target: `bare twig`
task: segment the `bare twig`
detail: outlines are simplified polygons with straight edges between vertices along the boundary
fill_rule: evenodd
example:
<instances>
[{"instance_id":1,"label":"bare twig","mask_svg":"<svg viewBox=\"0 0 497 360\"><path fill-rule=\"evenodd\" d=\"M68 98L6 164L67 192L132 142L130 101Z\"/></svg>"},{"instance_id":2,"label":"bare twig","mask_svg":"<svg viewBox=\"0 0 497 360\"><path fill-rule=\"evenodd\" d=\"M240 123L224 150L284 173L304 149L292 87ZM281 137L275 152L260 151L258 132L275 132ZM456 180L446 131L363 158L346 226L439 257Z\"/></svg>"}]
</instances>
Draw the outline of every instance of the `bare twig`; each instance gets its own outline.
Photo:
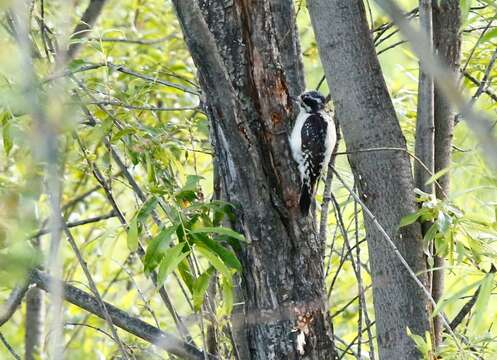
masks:
<instances>
[{"instance_id":1,"label":"bare twig","mask_svg":"<svg viewBox=\"0 0 497 360\"><path fill-rule=\"evenodd\" d=\"M414 280L418 287L422 290L426 297L435 308L437 303L433 299L430 292L426 288L424 285L402 255L393 241L383 227L378 221L375 216L356 193L351 189L341 177L336 170L333 170L337 178L354 198L361 206L363 210L373 223L375 227L379 230L387 242L402 265L406 270L411 278ZM452 330L444 313L440 310L440 316L448 333L453 339L458 349L462 351L462 347L458 338Z\"/></svg>"},{"instance_id":2,"label":"bare twig","mask_svg":"<svg viewBox=\"0 0 497 360\"><path fill-rule=\"evenodd\" d=\"M104 37L100 38L96 37L87 39L90 41L106 42L117 43L133 44L140 45L153 45L161 43L166 41L176 36L175 33L174 35L170 35L156 39L138 39L116 38L106 38Z\"/></svg>"},{"instance_id":3,"label":"bare twig","mask_svg":"<svg viewBox=\"0 0 497 360\"><path fill-rule=\"evenodd\" d=\"M139 319L131 316L127 313L108 303L104 302L113 324L127 332L132 334L172 354L187 360L204 360L204 355L202 351L191 345L177 338L172 334L162 331ZM64 288L64 299L72 304L81 308L103 319L104 315L101 310L101 307L97 299L89 294L69 284L55 280L48 275L38 270L34 270L32 274L32 281L43 290L48 291L51 287L50 283L55 281L60 282L60 286ZM207 359L217 359L209 355Z\"/></svg>"},{"instance_id":4,"label":"bare twig","mask_svg":"<svg viewBox=\"0 0 497 360\"><path fill-rule=\"evenodd\" d=\"M451 322L450 325L451 329L455 331L456 329L464 319L466 316L471 310L476 302L477 299L480 291L480 287L478 287L474 294L473 294L469 300L461 309Z\"/></svg>"},{"instance_id":5,"label":"bare twig","mask_svg":"<svg viewBox=\"0 0 497 360\"><path fill-rule=\"evenodd\" d=\"M392 49L396 47L405 43L407 42L405 40L401 40L397 42L380 50L377 53L378 56L386 52L387 51Z\"/></svg>"},{"instance_id":6,"label":"bare twig","mask_svg":"<svg viewBox=\"0 0 497 360\"><path fill-rule=\"evenodd\" d=\"M24 284L16 286L12 291L10 295L5 304L3 304L0 310L0 326L6 323L12 316L21 303L29 287L29 283L25 282Z\"/></svg>"},{"instance_id":7,"label":"bare twig","mask_svg":"<svg viewBox=\"0 0 497 360\"><path fill-rule=\"evenodd\" d=\"M451 322L450 324L450 328L455 331L455 330L468 314L469 314L476 302L481 289L481 284L468 301L461 309ZM495 273L497 270L492 264L492 266L489 272L490 273Z\"/></svg>"},{"instance_id":8,"label":"bare twig","mask_svg":"<svg viewBox=\"0 0 497 360\"><path fill-rule=\"evenodd\" d=\"M182 85L159 79L138 73L132 70L120 65L116 65L108 62L106 65L116 71L148 81L154 83L178 89L191 94L199 96L200 95L199 91Z\"/></svg>"},{"instance_id":9,"label":"bare twig","mask_svg":"<svg viewBox=\"0 0 497 360\"><path fill-rule=\"evenodd\" d=\"M2 342L9 352L15 359L20 360L21 360L21 358L15 351L5 338L1 332L0 333L0 341Z\"/></svg>"},{"instance_id":10,"label":"bare twig","mask_svg":"<svg viewBox=\"0 0 497 360\"><path fill-rule=\"evenodd\" d=\"M95 217L77 221L68 223L65 225L69 228L77 227L80 226L94 223L109 219L110 218L116 217L116 213L112 210L110 213L103 215ZM32 236L32 238L35 238L49 233L51 231L48 229L42 229L37 233Z\"/></svg>"},{"instance_id":11,"label":"bare twig","mask_svg":"<svg viewBox=\"0 0 497 360\"><path fill-rule=\"evenodd\" d=\"M96 22L100 14L105 3L105 0L90 0L90 1L78 24L73 31L72 39L73 43L69 47L67 54L67 58L70 59L74 57L79 49L81 45L81 40L88 35L92 27Z\"/></svg>"},{"instance_id":12,"label":"bare twig","mask_svg":"<svg viewBox=\"0 0 497 360\"><path fill-rule=\"evenodd\" d=\"M483 77L476 91L471 100L471 104L475 104L474 103L481 95L488 86L487 85L492 69L494 65L497 60L497 49L496 49L493 54L487 66Z\"/></svg>"},{"instance_id":13,"label":"bare twig","mask_svg":"<svg viewBox=\"0 0 497 360\"><path fill-rule=\"evenodd\" d=\"M490 98L496 102L497 102L497 95L491 88L485 87L483 88L483 92L489 96ZM474 77L469 73L466 71L463 72L464 77L465 77L474 84L480 87L481 85L480 81Z\"/></svg>"},{"instance_id":14,"label":"bare twig","mask_svg":"<svg viewBox=\"0 0 497 360\"><path fill-rule=\"evenodd\" d=\"M95 102L94 101L86 103L91 105L114 106L120 107L131 110L145 111L162 112L185 111L198 111L200 110L199 106L187 107L163 107L145 106L141 106L126 104L119 101L99 101Z\"/></svg>"},{"instance_id":15,"label":"bare twig","mask_svg":"<svg viewBox=\"0 0 497 360\"><path fill-rule=\"evenodd\" d=\"M376 0L377 4L391 17L400 29L402 34L409 42L412 48L425 65L425 71L429 74L434 77L437 87L448 100L457 107L459 111L464 117L468 124L479 140L482 147L486 153L487 161L495 168L497 168L497 142L491 130L492 126L492 122L485 116L479 113L475 112L473 108L459 91L456 79L454 73L444 67L438 57L430 52L425 46L427 42L426 35L416 30L403 15L399 7L391 0Z\"/></svg>"},{"instance_id":16,"label":"bare twig","mask_svg":"<svg viewBox=\"0 0 497 360\"><path fill-rule=\"evenodd\" d=\"M107 323L118 346L125 360L129 359L127 351L126 351L122 342L119 337L112 320L102 298L101 297L92 276L72 235L69 229L62 219L61 220L63 227L64 232L66 235L67 239L70 244L72 249L75 254L86 277L91 290L93 293L99 305L102 314L104 319ZM133 354L131 358L134 358Z\"/></svg>"}]
</instances>

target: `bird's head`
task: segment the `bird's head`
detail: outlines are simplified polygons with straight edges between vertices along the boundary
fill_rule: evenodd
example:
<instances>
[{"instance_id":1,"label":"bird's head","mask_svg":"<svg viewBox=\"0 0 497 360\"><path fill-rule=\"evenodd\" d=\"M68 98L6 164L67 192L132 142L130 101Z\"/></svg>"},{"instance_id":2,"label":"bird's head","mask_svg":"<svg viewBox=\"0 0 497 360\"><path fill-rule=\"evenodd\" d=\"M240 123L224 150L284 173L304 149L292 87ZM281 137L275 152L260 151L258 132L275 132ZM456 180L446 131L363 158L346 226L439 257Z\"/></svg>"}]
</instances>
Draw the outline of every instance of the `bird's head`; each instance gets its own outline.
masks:
<instances>
[{"instance_id":1,"label":"bird's head","mask_svg":"<svg viewBox=\"0 0 497 360\"><path fill-rule=\"evenodd\" d=\"M324 96L320 92L316 91L306 91L301 94L298 99L300 107L305 111L309 113L314 113L324 109L326 100Z\"/></svg>"}]
</instances>

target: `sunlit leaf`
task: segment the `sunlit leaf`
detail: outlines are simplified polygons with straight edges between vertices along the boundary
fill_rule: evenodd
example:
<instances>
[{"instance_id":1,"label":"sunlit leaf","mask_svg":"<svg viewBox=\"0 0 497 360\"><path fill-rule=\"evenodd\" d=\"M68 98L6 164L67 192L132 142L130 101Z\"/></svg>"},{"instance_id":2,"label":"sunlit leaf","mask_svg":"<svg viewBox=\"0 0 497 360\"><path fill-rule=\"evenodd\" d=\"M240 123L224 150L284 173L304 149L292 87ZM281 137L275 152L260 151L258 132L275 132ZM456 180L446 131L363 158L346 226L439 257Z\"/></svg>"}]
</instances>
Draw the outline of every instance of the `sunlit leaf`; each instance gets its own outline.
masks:
<instances>
[{"instance_id":1,"label":"sunlit leaf","mask_svg":"<svg viewBox=\"0 0 497 360\"><path fill-rule=\"evenodd\" d=\"M136 251L138 248L138 224L137 219L135 216L129 225L127 239L127 243L128 249L132 252Z\"/></svg>"},{"instance_id":2,"label":"sunlit leaf","mask_svg":"<svg viewBox=\"0 0 497 360\"><path fill-rule=\"evenodd\" d=\"M157 285L160 286L164 283L168 275L174 271L177 267L188 255L189 251L183 253L184 243L180 243L175 246L164 251L164 254L161 261L157 278Z\"/></svg>"},{"instance_id":3,"label":"sunlit leaf","mask_svg":"<svg viewBox=\"0 0 497 360\"><path fill-rule=\"evenodd\" d=\"M192 294L194 309L195 311L199 311L203 303L205 294L208 288L210 279L215 272L215 269L212 267L210 267L196 279L193 284L193 294Z\"/></svg>"},{"instance_id":4,"label":"sunlit leaf","mask_svg":"<svg viewBox=\"0 0 497 360\"><path fill-rule=\"evenodd\" d=\"M241 272L241 265L238 259L235 254L218 243L217 241L213 240L206 236L201 237L196 235L197 243L199 242L207 247L211 250L215 252L224 262L224 263L233 268Z\"/></svg>"},{"instance_id":5,"label":"sunlit leaf","mask_svg":"<svg viewBox=\"0 0 497 360\"><path fill-rule=\"evenodd\" d=\"M214 233L228 236L238 240L244 242L245 240L244 236L229 228L223 227L205 227L201 228L193 229L190 231L193 233Z\"/></svg>"},{"instance_id":6,"label":"sunlit leaf","mask_svg":"<svg viewBox=\"0 0 497 360\"><path fill-rule=\"evenodd\" d=\"M487 308L492 291L494 287L494 283L495 273L489 272L484 278L481 284L480 288L476 302L474 306L474 320L473 320L475 324L480 324L483 319L487 316Z\"/></svg>"},{"instance_id":7,"label":"sunlit leaf","mask_svg":"<svg viewBox=\"0 0 497 360\"><path fill-rule=\"evenodd\" d=\"M458 300L463 296L467 294L470 290L480 285L483 280L479 280L477 281L472 283L464 287L455 293L450 296L444 296L437 304L433 311L432 316L433 318L448 305L453 303Z\"/></svg>"},{"instance_id":8,"label":"sunlit leaf","mask_svg":"<svg viewBox=\"0 0 497 360\"><path fill-rule=\"evenodd\" d=\"M223 314L226 316L230 315L232 311L233 307L234 300L233 288L232 279L230 278L223 278L222 281L223 304Z\"/></svg>"}]
</instances>

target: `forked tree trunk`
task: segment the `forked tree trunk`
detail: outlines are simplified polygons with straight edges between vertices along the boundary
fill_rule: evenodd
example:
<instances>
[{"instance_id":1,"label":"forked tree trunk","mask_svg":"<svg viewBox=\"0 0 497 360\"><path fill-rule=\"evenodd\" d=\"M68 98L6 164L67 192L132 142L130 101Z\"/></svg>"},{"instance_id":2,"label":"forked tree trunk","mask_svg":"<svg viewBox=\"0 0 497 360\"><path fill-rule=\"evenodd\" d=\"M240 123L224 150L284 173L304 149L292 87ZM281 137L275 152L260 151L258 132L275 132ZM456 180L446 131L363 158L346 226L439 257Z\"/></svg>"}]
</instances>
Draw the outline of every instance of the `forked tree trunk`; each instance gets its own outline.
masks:
<instances>
[{"instance_id":1,"label":"forked tree trunk","mask_svg":"<svg viewBox=\"0 0 497 360\"><path fill-rule=\"evenodd\" d=\"M302 316L309 320L304 359L334 359L336 356L324 300L323 256L324 244L320 242L311 218L302 218L298 205L299 183L296 165L291 157L288 141L289 128L294 117L294 110L289 95L297 95L303 88L303 78L292 0L173 0L185 39L198 70L211 126L211 133L222 196L236 207L237 222L234 226L244 234L248 243L238 255L243 265L241 293L245 304L235 311L236 340L241 359L297 359L294 328L298 317Z\"/></svg>"},{"instance_id":2,"label":"forked tree trunk","mask_svg":"<svg viewBox=\"0 0 497 360\"><path fill-rule=\"evenodd\" d=\"M419 224L399 229L400 218L416 211L413 180L408 154L404 151L392 150L356 152L361 149L382 148L395 148L406 149L406 144L390 97L388 92L369 32L362 0L308 0L308 6L317 39L319 51L342 130L356 184L365 203L394 242L412 269L422 277L422 281L426 284L425 273L426 267L423 255L421 231ZM414 333L423 335L429 329L427 303L423 293L406 271L372 220L365 216L365 222L373 282L373 293L380 359L420 359L414 343L407 335L407 327Z\"/></svg>"}]
</instances>

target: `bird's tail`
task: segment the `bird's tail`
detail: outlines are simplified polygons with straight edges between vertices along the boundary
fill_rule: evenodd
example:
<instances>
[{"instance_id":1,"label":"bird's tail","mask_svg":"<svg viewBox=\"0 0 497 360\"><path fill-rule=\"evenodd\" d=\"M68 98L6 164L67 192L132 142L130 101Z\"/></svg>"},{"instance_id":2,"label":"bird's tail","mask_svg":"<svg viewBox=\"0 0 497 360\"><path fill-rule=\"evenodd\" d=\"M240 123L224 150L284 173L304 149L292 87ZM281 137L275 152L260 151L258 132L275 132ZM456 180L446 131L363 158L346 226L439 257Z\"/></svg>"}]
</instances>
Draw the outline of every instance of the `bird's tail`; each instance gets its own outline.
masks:
<instances>
[{"instance_id":1,"label":"bird's tail","mask_svg":"<svg viewBox=\"0 0 497 360\"><path fill-rule=\"evenodd\" d=\"M299 204L300 202L300 208L303 215L306 216L309 214L309 210L311 205L313 194L313 189L312 185L310 186L305 182L304 182L301 189L300 199Z\"/></svg>"}]
</instances>

